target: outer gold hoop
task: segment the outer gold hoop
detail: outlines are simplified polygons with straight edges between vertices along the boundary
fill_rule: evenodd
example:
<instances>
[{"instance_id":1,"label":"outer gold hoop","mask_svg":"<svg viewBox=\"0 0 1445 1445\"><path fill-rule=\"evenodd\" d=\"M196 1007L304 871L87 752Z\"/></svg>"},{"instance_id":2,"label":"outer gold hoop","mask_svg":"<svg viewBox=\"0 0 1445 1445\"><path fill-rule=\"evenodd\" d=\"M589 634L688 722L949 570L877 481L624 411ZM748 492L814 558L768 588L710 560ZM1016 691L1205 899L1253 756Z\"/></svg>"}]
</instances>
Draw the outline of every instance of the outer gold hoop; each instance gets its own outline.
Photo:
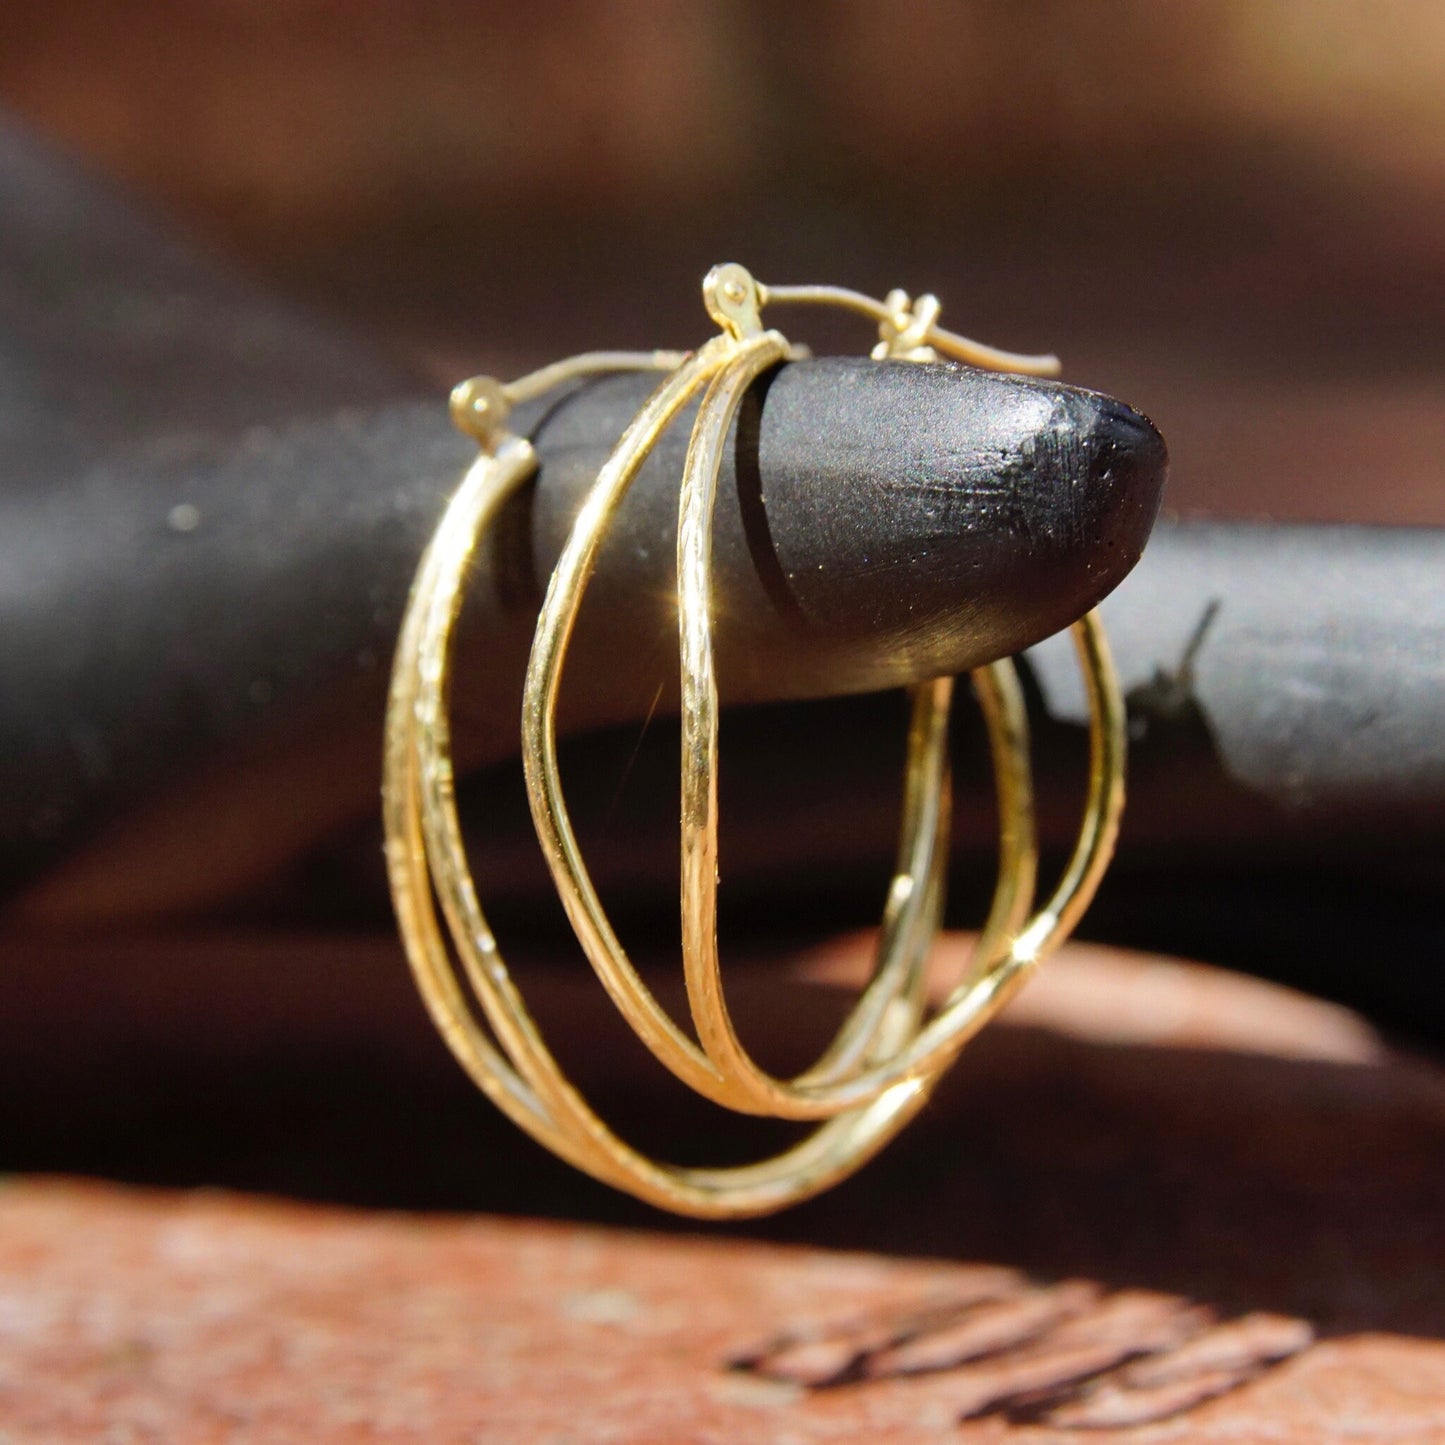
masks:
<instances>
[{"instance_id":1,"label":"outer gold hoop","mask_svg":"<svg viewBox=\"0 0 1445 1445\"><path fill-rule=\"evenodd\" d=\"M663 1208L700 1217L739 1217L776 1210L820 1192L870 1158L927 1100L923 1083L901 1084L867 1106L835 1117L789 1151L757 1164L729 1169L685 1169L660 1164L639 1154L613 1133L572 1088L550 1054L511 979L475 895L462 850L453 792L445 701L448 649L459 608L463 577L477 540L506 499L535 470L535 458L527 442L477 427L484 450L447 508L419 569L403 623L388 708L383 796L388 865L401 932L417 984L440 1032L469 1075L510 1118L573 1165ZM498 1038L490 1039L474 1018L455 974L432 902L433 886L462 959L464 973ZM553 369L553 381L591 370L580 357L565 370ZM898 1023L887 1019L879 1032L883 1046L894 1046ZM527 394L529 378L507 390L511 399Z\"/></svg>"}]
</instances>

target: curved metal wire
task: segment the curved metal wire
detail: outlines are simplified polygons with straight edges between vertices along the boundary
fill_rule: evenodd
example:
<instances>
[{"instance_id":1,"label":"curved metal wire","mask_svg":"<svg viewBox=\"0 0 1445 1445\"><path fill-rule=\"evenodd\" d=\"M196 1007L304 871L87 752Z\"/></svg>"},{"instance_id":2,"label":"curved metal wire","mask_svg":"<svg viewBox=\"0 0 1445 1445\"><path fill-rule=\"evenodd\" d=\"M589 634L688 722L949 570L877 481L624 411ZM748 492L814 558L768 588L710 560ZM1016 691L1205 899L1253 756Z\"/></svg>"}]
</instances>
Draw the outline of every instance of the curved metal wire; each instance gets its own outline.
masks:
<instances>
[{"instance_id":1,"label":"curved metal wire","mask_svg":"<svg viewBox=\"0 0 1445 1445\"><path fill-rule=\"evenodd\" d=\"M710 272L703 298L722 332L694 353L593 353L556 364L506 386L478 378L453 393L453 415L483 451L448 507L418 571L399 642L388 713L384 797L388 864L401 930L419 988L440 1031L469 1074L512 1119L572 1164L660 1206L709 1218L770 1211L807 1197L857 1168L914 1115L953 1056L1072 927L1097 887L1113 847L1123 795L1124 712L1100 626L1092 613L1073 629L1091 708L1090 786L1080 838L1062 880L1043 908L1029 917L1037 864L1025 709L1012 663L997 662L972 674L989 735L999 797L1001 854L995 897L968 975L926 1022L922 1000L926 955L940 923L949 808L946 724L953 685L946 678L914 688L899 854L870 980L833 1042L811 1069L788 1081L761 1071L739 1042L725 1003L717 945L717 689L712 667L711 516L723 440L750 381L794 350L760 322L764 305L789 301L842 306L879 323L878 356L923 362L941 353L983 365L1043 374L1058 366L1051 357L1013 357L939 329L937 298L891 294L884 303L838 287L759 287L740 266ZM626 368L669 372L625 433L585 500L547 590L529 663L523 706L523 768L538 836L576 934L611 998L646 1045L676 1076L711 1100L745 1112L825 1121L798 1146L759 1164L727 1169L688 1169L653 1161L624 1143L581 1098L550 1054L501 958L467 865L455 806L446 697L451 638L469 558L502 504L536 469L531 447L505 429L509 408L573 377ZM636 473L667 425L702 390L680 494L678 573L683 744L682 881L684 971L697 1043L663 1010L623 952L587 874L563 799L556 753L556 702L566 651L601 541ZM435 894L462 973L492 1032L473 1015L441 930Z\"/></svg>"}]
</instances>

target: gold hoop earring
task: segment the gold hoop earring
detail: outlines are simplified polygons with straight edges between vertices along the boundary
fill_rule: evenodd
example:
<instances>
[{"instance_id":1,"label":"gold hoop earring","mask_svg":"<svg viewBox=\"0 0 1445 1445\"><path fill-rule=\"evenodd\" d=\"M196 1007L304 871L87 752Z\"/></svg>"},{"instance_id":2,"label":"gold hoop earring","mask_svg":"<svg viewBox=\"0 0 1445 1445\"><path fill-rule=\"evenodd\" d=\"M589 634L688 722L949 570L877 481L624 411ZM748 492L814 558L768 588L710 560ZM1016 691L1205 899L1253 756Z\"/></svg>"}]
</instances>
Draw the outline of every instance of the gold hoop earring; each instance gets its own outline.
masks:
<instances>
[{"instance_id":1,"label":"gold hoop earring","mask_svg":"<svg viewBox=\"0 0 1445 1445\"><path fill-rule=\"evenodd\" d=\"M761 328L760 311L769 301L834 305L862 313L880 325L877 358L927 362L944 355L1001 369L1048 372L1056 362L995 352L937 327L937 299L892 295L883 303L838 288L762 288L739 266L710 272L703 296L722 333L694 353L578 357L512 384L472 383L453 407L483 451L446 513L418 572L398 648L388 717L385 798L389 866L401 929L417 981L438 1028L474 1079L516 1121L572 1164L654 1203L695 1216L729 1217L766 1212L810 1196L858 1167L917 1111L942 1069L1083 912L1108 861L1122 801L1123 710L1097 619L1088 616L1075 629L1091 707L1091 773L1085 825L1063 880L1045 908L1030 919L1036 861L1025 711L1011 662L994 663L974 674L998 782L1001 846L999 884L969 975L924 1024L922 994L927 949L940 924L948 810L946 723L952 683L941 679L914 689L899 862L883 923L874 975L831 1047L812 1069L792 1080L774 1079L758 1068L735 1035L723 995L715 929L717 696L711 657L710 519L723 439L744 393L756 376L793 353L781 334ZM648 1047L679 1078L713 1101L747 1112L826 1121L801 1145L761 1164L720 1170L674 1168L627 1147L584 1103L553 1060L501 960L467 868L451 788L450 746L444 706L449 644L467 558L502 501L536 469L529 444L503 431L507 405L569 377L621 366L672 368L619 442L583 504L548 588L528 669L523 711L523 768L538 836L578 938L613 1000ZM705 387L684 470L679 523L679 626L682 669L684 974L699 1043L694 1043L663 1010L625 956L586 873L562 797L555 747L555 706L565 652L601 539L631 481L665 427ZM476 1023L454 974L430 898L433 886L469 984L497 1038L495 1044Z\"/></svg>"}]
</instances>

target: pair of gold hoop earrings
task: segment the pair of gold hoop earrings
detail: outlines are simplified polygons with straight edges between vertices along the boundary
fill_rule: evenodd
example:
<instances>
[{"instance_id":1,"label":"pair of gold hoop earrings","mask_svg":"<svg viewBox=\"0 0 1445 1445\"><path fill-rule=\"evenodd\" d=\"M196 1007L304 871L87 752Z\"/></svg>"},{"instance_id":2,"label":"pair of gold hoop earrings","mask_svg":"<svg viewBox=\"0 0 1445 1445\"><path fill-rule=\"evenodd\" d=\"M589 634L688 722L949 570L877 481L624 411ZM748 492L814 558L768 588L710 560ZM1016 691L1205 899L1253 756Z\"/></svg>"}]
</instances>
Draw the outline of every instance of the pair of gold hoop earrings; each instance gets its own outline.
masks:
<instances>
[{"instance_id":1,"label":"pair of gold hoop earrings","mask_svg":"<svg viewBox=\"0 0 1445 1445\"><path fill-rule=\"evenodd\" d=\"M938 679L913 688L899 852L868 983L830 1046L810 1069L790 1080L771 1076L747 1053L727 1009L716 936L718 700L712 646L711 523L723 447L743 396L764 371L800 353L761 320L764 307L784 303L831 305L864 315L879 326L876 360L934 362L943 357L997 370L1055 375L1055 359L1004 354L941 329L937 299L894 292L884 302L834 287L763 287L741 266L724 264L703 281L704 304L721 331L694 353L594 353L573 357L506 385L485 377L462 383L452 395L453 417L481 448L419 564L398 644L387 717L383 798L388 868L400 929L417 984L438 1029L475 1083L515 1122L575 1167L658 1206L696 1217L729 1218L767 1213L813 1196L857 1169L908 1123L964 1044L1000 1009L1033 967L1068 935L1093 896L1111 855L1123 800L1124 711L1100 623L1091 612L1072 629L1090 707L1091 761L1083 827L1059 885L1034 913L1037 851L1026 711L1014 664L999 660L970 674L988 730L998 798L1000 862L996 891L966 976L930 1015L924 1000L927 956L941 926L950 805L947 729L953 679ZM664 378L619 440L579 511L546 593L527 670L522 710L522 757L534 827L571 924L604 989L647 1047L678 1079L712 1102L748 1114L819 1123L801 1143L761 1163L725 1168L680 1167L649 1158L628 1145L588 1106L550 1053L497 947L468 868L454 796L447 698L451 642L469 559L506 500L534 476L538 459L529 441L507 430L510 409L566 381L621 370L658 370ZM566 652L601 542L635 476L662 433L700 392L681 484L677 549L682 741L681 876L683 971L696 1039L669 1016L629 960L609 922L580 853L563 796L556 753L556 704Z\"/></svg>"}]
</instances>

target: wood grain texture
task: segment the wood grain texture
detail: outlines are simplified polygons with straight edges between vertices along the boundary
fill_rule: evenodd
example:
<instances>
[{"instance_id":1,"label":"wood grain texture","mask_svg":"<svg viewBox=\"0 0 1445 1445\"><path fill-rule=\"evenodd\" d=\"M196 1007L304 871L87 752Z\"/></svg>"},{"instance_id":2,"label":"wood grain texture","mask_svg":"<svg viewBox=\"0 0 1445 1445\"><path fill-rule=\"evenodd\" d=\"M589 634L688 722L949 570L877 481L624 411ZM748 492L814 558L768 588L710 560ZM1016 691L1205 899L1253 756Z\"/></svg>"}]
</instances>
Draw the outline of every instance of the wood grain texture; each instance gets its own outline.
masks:
<instances>
[{"instance_id":1,"label":"wood grain texture","mask_svg":"<svg viewBox=\"0 0 1445 1445\"><path fill-rule=\"evenodd\" d=\"M190 1114L191 1181L244 1186L237 1193L15 1177L0 1191L0 1428L8 1442L166 1438L228 1441L1138 1441L1433 1442L1445 1436L1445 1071L1393 1052L1355 1015L1261 983L1178 961L1075 946L1020 997L964 1058L933 1110L860 1180L762 1227L713 1232L678 1227L555 1168L480 1105L383 982L391 953L338 943L230 945L230 971L208 966L128 1031L99 1017L89 1027L86 1057L101 1062L145 1055L161 1075L147 1086L137 1057L107 1094L76 1091L73 1125L87 1100L130 1161L132 1179L163 1179L151 1133ZM533 995L603 1101L666 1147L737 1148L738 1137L697 1137L697 1117L674 1112L647 1063L612 1051L587 1007L591 981L539 973ZM857 975L863 940L842 940L738 973L738 1015L761 1049L812 1017L820 1027ZM324 1156L355 1197L397 1206L421 1194L447 1212L266 1199L295 1160ZM14 1027L5 1036L6 1111L35 1104ZM66 1110L52 1098L51 1164L84 1164L83 1130L68 1132ZM346 970L358 985L328 1021L313 1009ZM174 980L187 950L152 944L153 966ZM32 1009L33 1063L55 1037L43 1008ZM335 1075L331 1090L308 1088L297 1054ZM386 1099L361 1085L368 1054L385 1077ZM67 967L59 944L30 961L57 976ZM171 1140L170 1179L186 1152L185 1130ZM939 960L944 972L961 961L960 939Z\"/></svg>"}]
</instances>

